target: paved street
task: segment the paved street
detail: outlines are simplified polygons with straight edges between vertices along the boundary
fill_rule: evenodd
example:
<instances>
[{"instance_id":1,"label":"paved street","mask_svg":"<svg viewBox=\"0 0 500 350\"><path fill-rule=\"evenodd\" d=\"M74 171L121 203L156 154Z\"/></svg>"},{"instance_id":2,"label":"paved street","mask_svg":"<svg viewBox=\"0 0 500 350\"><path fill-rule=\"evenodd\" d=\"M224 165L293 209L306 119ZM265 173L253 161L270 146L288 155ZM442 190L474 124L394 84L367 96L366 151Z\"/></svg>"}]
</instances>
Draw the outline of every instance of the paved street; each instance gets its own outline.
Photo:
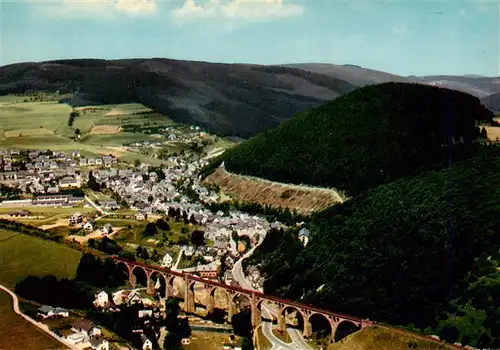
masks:
<instances>
[{"instance_id":1,"label":"paved street","mask_svg":"<svg viewBox=\"0 0 500 350\"><path fill-rule=\"evenodd\" d=\"M12 297L13 301L13 308L14 312L22 317L27 321L39 328L39 329L60 342L70 349L75 350L82 350L78 347L70 343L65 339L58 336L55 333L51 332L47 325L36 321L30 317L23 313L21 311L19 307L19 301L17 296L11 291L6 287L0 284L0 289L8 293Z\"/></svg>"},{"instance_id":2,"label":"paved street","mask_svg":"<svg viewBox=\"0 0 500 350\"><path fill-rule=\"evenodd\" d=\"M262 327L263 335L272 343L272 350L280 350L289 349L296 350L298 349L303 350L307 350L311 349L304 340L300 331L292 328L286 328L292 340L292 343L285 343L274 335L272 331L273 327L272 322L267 321L263 321ZM235 263L232 270L233 277L241 286L243 288L250 290L256 290L246 278L243 271L242 264L243 259L249 257L258 246L258 245L254 247ZM278 312L264 303L262 305L262 314L264 318L272 320L273 319L273 315L276 316Z\"/></svg>"}]
</instances>

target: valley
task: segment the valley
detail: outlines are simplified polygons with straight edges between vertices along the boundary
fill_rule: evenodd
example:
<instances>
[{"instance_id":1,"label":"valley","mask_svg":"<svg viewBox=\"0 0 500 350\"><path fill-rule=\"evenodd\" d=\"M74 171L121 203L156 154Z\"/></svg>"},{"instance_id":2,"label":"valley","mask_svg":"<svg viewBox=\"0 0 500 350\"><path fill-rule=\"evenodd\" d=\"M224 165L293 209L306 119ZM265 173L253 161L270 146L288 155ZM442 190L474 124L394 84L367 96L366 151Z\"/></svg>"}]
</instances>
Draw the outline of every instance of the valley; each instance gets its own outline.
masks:
<instances>
[{"instance_id":1,"label":"valley","mask_svg":"<svg viewBox=\"0 0 500 350\"><path fill-rule=\"evenodd\" d=\"M497 257L487 246L497 247L492 235L494 222L481 219L481 215L493 215L487 203L495 203L496 187L487 189L485 178L493 178L484 165L497 168L494 115L470 95L430 86L390 82L357 89L309 111L305 111L247 141L214 134L200 124L182 124L138 102L100 104L76 102L80 93L29 92L0 96L1 141L0 212L4 238L0 240L4 270L0 274L0 281L37 306L24 306L27 313L36 318L41 304L70 310L60 323L47 319L43 322L69 342L83 336L81 344L112 342L137 349L149 341L162 348L171 341L193 348L204 338L213 347L247 345L256 342L268 348L316 349L425 347L445 348L454 344L496 344L491 306L464 299L463 284L475 295L480 287L489 290L493 282L478 285L466 274L478 264L487 264L474 278L496 280L489 270L496 269ZM260 302L259 322L253 318L251 291L278 298L349 315L353 320L362 319L363 330L343 322L329 324L324 316L307 317L307 307ZM448 217L458 218L451 224L457 235L454 247L459 257L457 280L447 281L447 240L442 226ZM445 111L454 115L451 153L455 162L449 173L443 170ZM106 336L87 336L73 326L81 316ZM292 67L294 76L306 77L331 88L343 85ZM164 269L164 275L137 268L127 274L119 260ZM474 202L480 214L460 204L468 200L466 186L483 195ZM207 282L189 284L188 292L176 273L182 272ZM226 327L228 335L210 336L195 329ZM443 199L451 190L457 203L453 212L447 211ZM480 250L489 252L491 260L473 260ZM453 306L459 308L462 325L454 324ZM259 71L267 74L288 71L261 67ZM207 290L208 283L222 283L220 290ZM445 175L453 178L452 187L445 187ZM148 334L146 338L134 335L139 329ZM64 294L47 292L58 289L72 292ZM424 108L417 102L424 97L428 103ZM455 296L449 304L440 304L449 296ZM168 327L177 338L165 336ZM446 97L452 109L440 103ZM383 322L404 328L394 330ZM388 294L393 305L386 304ZM388 276L398 276L397 283Z\"/></svg>"}]
</instances>

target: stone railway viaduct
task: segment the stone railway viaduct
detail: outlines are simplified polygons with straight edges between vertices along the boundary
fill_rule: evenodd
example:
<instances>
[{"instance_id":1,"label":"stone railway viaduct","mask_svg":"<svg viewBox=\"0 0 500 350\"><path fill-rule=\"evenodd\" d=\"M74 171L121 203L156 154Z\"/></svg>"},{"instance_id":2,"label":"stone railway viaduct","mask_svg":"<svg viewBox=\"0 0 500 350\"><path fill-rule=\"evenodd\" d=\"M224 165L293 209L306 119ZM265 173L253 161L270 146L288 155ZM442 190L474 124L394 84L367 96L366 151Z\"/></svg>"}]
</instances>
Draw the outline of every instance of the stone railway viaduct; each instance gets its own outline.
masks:
<instances>
[{"instance_id":1,"label":"stone railway viaduct","mask_svg":"<svg viewBox=\"0 0 500 350\"><path fill-rule=\"evenodd\" d=\"M146 275L147 294L154 295L155 291L153 276L157 276L165 281L165 298L181 296L174 294L174 278L178 277L184 281L183 310L187 313L195 313L195 295L194 288L195 284L202 285L208 295L205 306L207 311L211 312L215 306L215 290L222 290L227 293L229 304L227 312L229 322L236 311L238 297L245 296L250 302L252 327L257 327L262 321L261 311L263 302L279 310L277 320L278 330L283 331L287 328L285 316L288 310L293 310L301 314L304 324L303 335L309 338L312 334L312 326L310 320L314 315L321 315L329 322L331 329L330 341L334 342L338 327L342 323L347 322L352 324L360 329L374 325L373 321L363 319L316 308L312 306L303 304L254 291L232 286L201 278L191 274L171 270L157 266L144 264L119 258L113 257L117 265L122 263L126 267L131 285L135 287L137 282L134 273L134 269L141 269Z\"/></svg>"}]
</instances>

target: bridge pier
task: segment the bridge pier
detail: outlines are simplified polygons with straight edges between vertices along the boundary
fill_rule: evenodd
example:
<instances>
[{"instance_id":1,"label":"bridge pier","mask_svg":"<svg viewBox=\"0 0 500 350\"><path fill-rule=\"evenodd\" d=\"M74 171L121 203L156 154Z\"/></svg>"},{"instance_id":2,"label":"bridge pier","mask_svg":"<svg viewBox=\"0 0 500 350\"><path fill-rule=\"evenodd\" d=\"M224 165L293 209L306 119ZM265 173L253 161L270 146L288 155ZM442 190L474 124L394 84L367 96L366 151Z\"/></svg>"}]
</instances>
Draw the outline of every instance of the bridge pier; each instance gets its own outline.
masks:
<instances>
[{"instance_id":1,"label":"bridge pier","mask_svg":"<svg viewBox=\"0 0 500 350\"><path fill-rule=\"evenodd\" d=\"M235 304L233 301L231 296L229 294L228 296L228 314L227 319L229 324L230 323L232 322L232 317L234 316L235 312L236 305Z\"/></svg>"},{"instance_id":2,"label":"bridge pier","mask_svg":"<svg viewBox=\"0 0 500 350\"><path fill-rule=\"evenodd\" d=\"M286 330L286 322L285 317L286 316L282 315L282 311L280 309L280 311L277 318L277 330L282 333L283 332Z\"/></svg>"},{"instance_id":3,"label":"bridge pier","mask_svg":"<svg viewBox=\"0 0 500 350\"><path fill-rule=\"evenodd\" d=\"M187 274L186 274L184 280L185 278L184 295L184 312L189 313L194 313L195 311L195 305L194 292L191 288L191 282Z\"/></svg>"},{"instance_id":4,"label":"bridge pier","mask_svg":"<svg viewBox=\"0 0 500 350\"><path fill-rule=\"evenodd\" d=\"M147 279L146 293L151 296L155 294L155 291L154 282L152 281L151 274L148 274Z\"/></svg>"},{"instance_id":5,"label":"bridge pier","mask_svg":"<svg viewBox=\"0 0 500 350\"><path fill-rule=\"evenodd\" d=\"M307 320L304 320L304 325L303 336L307 338L311 337L312 333L312 325L308 318Z\"/></svg>"},{"instance_id":6,"label":"bridge pier","mask_svg":"<svg viewBox=\"0 0 500 350\"><path fill-rule=\"evenodd\" d=\"M134 276L133 271L130 271L129 276L129 283L132 288L135 288L137 283L137 279L135 275Z\"/></svg>"},{"instance_id":7,"label":"bridge pier","mask_svg":"<svg viewBox=\"0 0 500 350\"><path fill-rule=\"evenodd\" d=\"M370 327L374 325L373 321L358 318L346 315L341 315L325 310L321 310L308 305L301 304L293 301L284 300L252 291L225 285L212 281L194 276L170 270L163 269L113 257L115 262L124 264L128 271L129 284L135 289L137 285L137 277L133 274L134 268L140 268L145 272L147 279L147 293L153 295L155 291L155 287L152 279L152 274L156 272L165 279L165 300L175 296L184 298L183 311L187 313L195 313L196 309L194 287L195 282L203 284L208 293L207 299L202 301L205 305L208 312L212 312L215 307L215 290L218 289L226 291L228 299L227 321L231 324L232 318L237 311L237 306L235 302L235 297L240 295L245 296L250 299L251 315L251 319L252 327L257 328L262 322L262 315L258 305L267 302L273 303L278 309L277 322L278 330L282 332L286 331L287 321L286 312L288 308L296 309L292 314L299 312L304 322L304 326L303 335L307 337L312 336L312 325L310 322L310 317L315 314L321 315L328 319L331 326L331 343L335 342L335 336L338 327L341 322L347 321L361 328ZM175 277L184 278L184 294L176 288L174 282ZM292 324L296 324L296 319Z\"/></svg>"},{"instance_id":8,"label":"bridge pier","mask_svg":"<svg viewBox=\"0 0 500 350\"><path fill-rule=\"evenodd\" d=\"M252 327L255 328L262 322L260 310L258 309L257 300L255 293L252 293L251 302L251 317Z\"/></svg>"},{"instance_id":9,"label":"bridge pier","mask_svg":"<svg viewBox=\"0 0 500 350\"><path fill-rule=\"evenodd\" d=\"M211 291L209 289L208 293L209 293L207 297L207 304L206 302L207 313L209 314L213 312L215 305L215 300L214 296L211 295Z\"/></svg>"},{"instance_id":10,"label":"bridge pier","mask_svg":"<svg viewBox=\"0 0 500 350\"><path fill-rule=\"evenodd\" d=\"M331 333L330 342L331 344L335 343L335 337L338 326L340 323L340 321L338 321L334 322L330 321L331 329Z\"/></svg>"}]
</instances>

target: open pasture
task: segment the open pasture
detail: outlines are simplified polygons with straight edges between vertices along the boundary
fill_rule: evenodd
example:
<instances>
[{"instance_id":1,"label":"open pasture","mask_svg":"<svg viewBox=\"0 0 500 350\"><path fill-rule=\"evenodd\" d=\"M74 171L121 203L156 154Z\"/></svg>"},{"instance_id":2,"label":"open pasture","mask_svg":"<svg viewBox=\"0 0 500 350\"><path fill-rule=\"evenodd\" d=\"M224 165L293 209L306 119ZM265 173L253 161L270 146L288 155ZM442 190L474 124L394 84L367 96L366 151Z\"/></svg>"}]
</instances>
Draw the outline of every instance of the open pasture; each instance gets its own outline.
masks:
<instances>
[{"instance_id":1,"label":"open pasture","mask_svg":"<svg viewBox=\"0 0 500 350\"><path fill-rule=\"evenodd\" d=\"M71 278L75 276L76 270L82 254L78 251L57 243L7 230L0 230L0 273L0 283L9 288L13 289L17 283L29 275L41 276L48 275L53 275L59 278Z\"/></svg>"},{"instance_id":2,"label":"open pasture","mask_svg":"<svg viewBox=\"0 0 500 350\"><path fill-rule=\"evenodd\" d=\"M69 105L56 102L30 102L26 103L7 104L9 103L0 104L0 130L4 132L13 130L42 128L43 129L52 130L56 134L67 136L74 132L67 126L69 115L72 109Z\"/></svg>"}]
</instances>

